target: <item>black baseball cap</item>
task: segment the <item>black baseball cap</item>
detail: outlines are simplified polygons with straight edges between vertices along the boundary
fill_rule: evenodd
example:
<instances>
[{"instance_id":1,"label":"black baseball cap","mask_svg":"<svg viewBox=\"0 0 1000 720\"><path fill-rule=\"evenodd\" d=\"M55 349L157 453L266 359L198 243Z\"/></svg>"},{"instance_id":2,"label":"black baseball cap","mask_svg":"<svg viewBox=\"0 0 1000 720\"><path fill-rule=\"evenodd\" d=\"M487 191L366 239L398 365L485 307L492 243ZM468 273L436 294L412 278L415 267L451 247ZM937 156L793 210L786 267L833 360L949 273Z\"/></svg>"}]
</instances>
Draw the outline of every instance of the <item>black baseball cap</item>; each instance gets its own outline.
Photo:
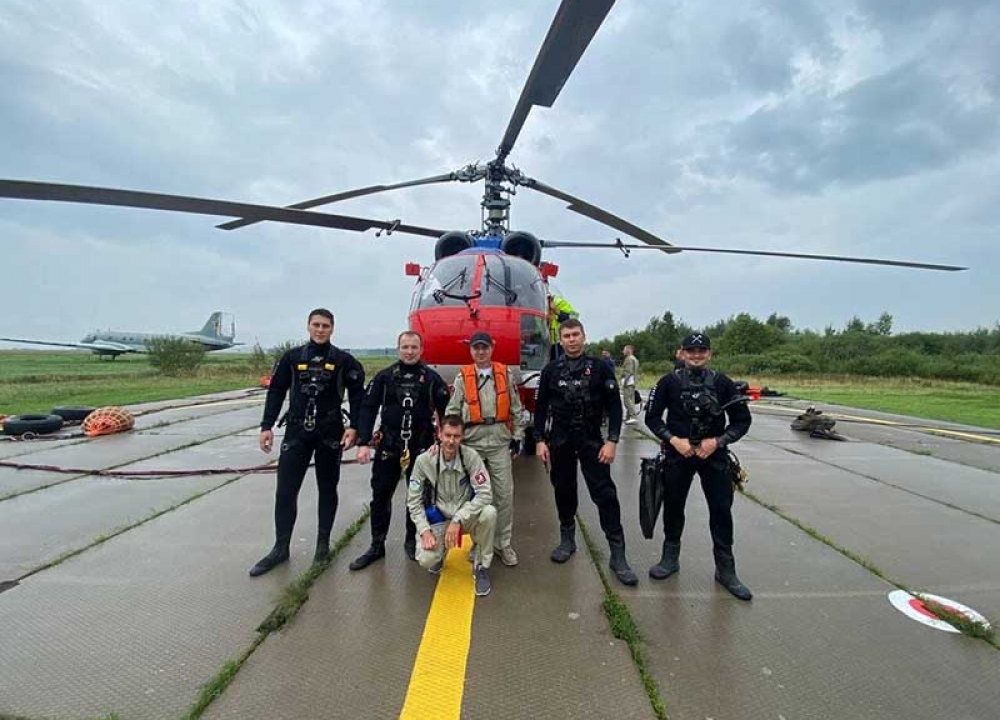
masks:
<instances>
[{"instance_id":1,"label":"black baseball cap","mask_svg":"<svg viewBox=\"0 0 1000 720\"><path fill-rule=\"evenodd\" d=\"M472 334L468 342L471 347L478 344L493 345L493 341L488 332L479 331Z\"/></svg>"},{"instance_id":2,"label":"black baseball cap","mask_svg":"<svg viewBox=\"0 0 1000 720\"><path fill-rule=\"evenodd\" d=\"M700 348L711 349L711 344L710 339L705 333L692 333L684 338L681 347L686 350L693 348Z\"/></svg>"}]
</instances>

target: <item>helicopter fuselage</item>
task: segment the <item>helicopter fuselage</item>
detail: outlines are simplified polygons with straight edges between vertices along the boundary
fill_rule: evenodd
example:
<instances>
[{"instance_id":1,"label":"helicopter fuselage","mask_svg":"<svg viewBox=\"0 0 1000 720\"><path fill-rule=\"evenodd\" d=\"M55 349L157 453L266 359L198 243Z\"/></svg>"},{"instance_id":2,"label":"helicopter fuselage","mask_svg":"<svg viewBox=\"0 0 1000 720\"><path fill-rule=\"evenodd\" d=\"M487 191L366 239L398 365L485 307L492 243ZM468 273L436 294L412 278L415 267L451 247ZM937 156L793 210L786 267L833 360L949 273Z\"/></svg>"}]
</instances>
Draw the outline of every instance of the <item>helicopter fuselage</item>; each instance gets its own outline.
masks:
<instances>
[{"instance_id":1,"label":"helicopter fuselage","mask_svg":"<svg viewBox=\"0 0 1000 720\"><path fill-rule=\"evenodd\" d=\"M550 346L547 316L548 290L546 279L536 266L522 258L477 246L443 258L430 267L421 270L411 300L409 327L423 336L423 359L440 372L446 381L452 382L460 367L471 362L468 339L476 331L487 331L494 340L493 360L509 365L514 369L522 401L529 409L533 408L538 374L549 360Z\"/></svg>"}]
</instances>

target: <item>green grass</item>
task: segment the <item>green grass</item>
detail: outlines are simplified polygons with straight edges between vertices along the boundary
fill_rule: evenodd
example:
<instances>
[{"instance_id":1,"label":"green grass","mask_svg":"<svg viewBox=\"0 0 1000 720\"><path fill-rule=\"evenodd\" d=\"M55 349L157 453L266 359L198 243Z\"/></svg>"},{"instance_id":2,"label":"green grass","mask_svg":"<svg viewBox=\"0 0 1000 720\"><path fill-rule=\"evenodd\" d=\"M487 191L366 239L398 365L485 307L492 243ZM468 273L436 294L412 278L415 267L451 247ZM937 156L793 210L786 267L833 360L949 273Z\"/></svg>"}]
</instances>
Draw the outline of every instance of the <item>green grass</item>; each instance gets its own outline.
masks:
<instances>
[{"instance_id":1,"label":"green grass","mask_svg":"<svg viewBox=\"0 0 1000 720\"><path fill-rule=\"evenodd\" d=\"M622 601L609 582L603 566L604 560L601 553L582 519L577 516L577 523L603 586L605 595L602 606L614 637L626 643L647 695L653 712L658 720L669 720L664 699L661 694L659 685L648 666L642 645L643 639L627 605Z\"/></svg>"},{"instance_id":2,"label":"green grass","mask_svg":"<svg viewBox=\"0 0 1000 720\"><path fill-rule=\"evenodd\" d=\"M931 420L947 421L1000 430L1000 388L993 386L915 378L874 378L855 376L826 376L790 375L784 376L750 377L741 378L752 385L763 386L785 393L787 397L904 415ZM643 376L643 380L650 388L659 377Z\"/></svg>"},{"instance_id":3,"label":"green grass","mask_svg":"<svg viewBox=\"0 0 1000 720\"><path fill-rule=\"evenodd\" d=\"M102 360L89 353L42 351L0 351L0 414L48 413L56 405L86 405L90 406L127 405L254 387L258 386L261 373L252 367L250 354L210 354L194 377L167 377L157 374L144 356L122 356L114 361ZM392 361L393 357L360 358L369 376Z\"/></svg>"}]
</instances>

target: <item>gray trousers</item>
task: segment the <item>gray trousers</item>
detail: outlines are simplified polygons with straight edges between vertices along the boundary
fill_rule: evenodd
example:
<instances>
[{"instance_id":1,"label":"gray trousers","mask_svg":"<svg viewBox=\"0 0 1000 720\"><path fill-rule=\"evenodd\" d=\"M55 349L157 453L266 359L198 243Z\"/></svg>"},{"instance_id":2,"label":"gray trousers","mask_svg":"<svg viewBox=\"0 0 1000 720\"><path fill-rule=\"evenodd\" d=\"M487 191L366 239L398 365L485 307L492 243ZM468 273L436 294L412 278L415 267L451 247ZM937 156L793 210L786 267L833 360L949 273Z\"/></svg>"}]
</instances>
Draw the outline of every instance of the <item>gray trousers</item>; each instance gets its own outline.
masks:
<instances>
[{"instance_id":1,"label":"gray trousers","mask_svg":"<svg viewBox=\"0 0 1000 720\"><path fill-rule=\"evenodd\" d=\"M463 531L468 532L472 537L478 550L479 564L486 568L490 567L493 557L493 550L497 519L497 512L493 506L486 506L479 514L462 523ZM437 546L435 550L424 550L418 536L416 558L421 567L429 569L438 563L443 561L446 551L443 538L449 522L443 522L432 525L431 529L437 540Z\"/></svg>"}]
</instances>

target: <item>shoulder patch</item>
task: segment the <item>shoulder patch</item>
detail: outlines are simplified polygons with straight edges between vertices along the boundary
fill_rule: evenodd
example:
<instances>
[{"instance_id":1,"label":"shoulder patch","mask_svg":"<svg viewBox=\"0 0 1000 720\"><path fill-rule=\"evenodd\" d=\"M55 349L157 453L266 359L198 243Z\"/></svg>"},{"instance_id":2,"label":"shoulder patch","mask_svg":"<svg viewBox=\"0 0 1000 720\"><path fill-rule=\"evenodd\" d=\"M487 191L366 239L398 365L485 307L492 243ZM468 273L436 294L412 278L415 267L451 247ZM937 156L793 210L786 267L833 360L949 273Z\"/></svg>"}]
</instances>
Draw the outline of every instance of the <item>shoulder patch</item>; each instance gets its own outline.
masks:
<instances>
[{"instance_id":1,"label":"shoulder patch","mask_svg":"<svg viewBox=\"0 0 1000 720\"><path fill-rule=\"evenodd\" d=\"M483 469L473 475L473 482L477 485L483 485L488 479L488 475Z\"/></svg>"},{"instance_id":2,"label":"shoulder patch","mask_svg":"<svg viewBox=\"0 0 1000 720\"><path fill-rule=\"evenodd\" d=\"M416 491L421 489L421 483L419 479L411 479L409 483L409 488Z\"/></svg>"}]
</instances>

